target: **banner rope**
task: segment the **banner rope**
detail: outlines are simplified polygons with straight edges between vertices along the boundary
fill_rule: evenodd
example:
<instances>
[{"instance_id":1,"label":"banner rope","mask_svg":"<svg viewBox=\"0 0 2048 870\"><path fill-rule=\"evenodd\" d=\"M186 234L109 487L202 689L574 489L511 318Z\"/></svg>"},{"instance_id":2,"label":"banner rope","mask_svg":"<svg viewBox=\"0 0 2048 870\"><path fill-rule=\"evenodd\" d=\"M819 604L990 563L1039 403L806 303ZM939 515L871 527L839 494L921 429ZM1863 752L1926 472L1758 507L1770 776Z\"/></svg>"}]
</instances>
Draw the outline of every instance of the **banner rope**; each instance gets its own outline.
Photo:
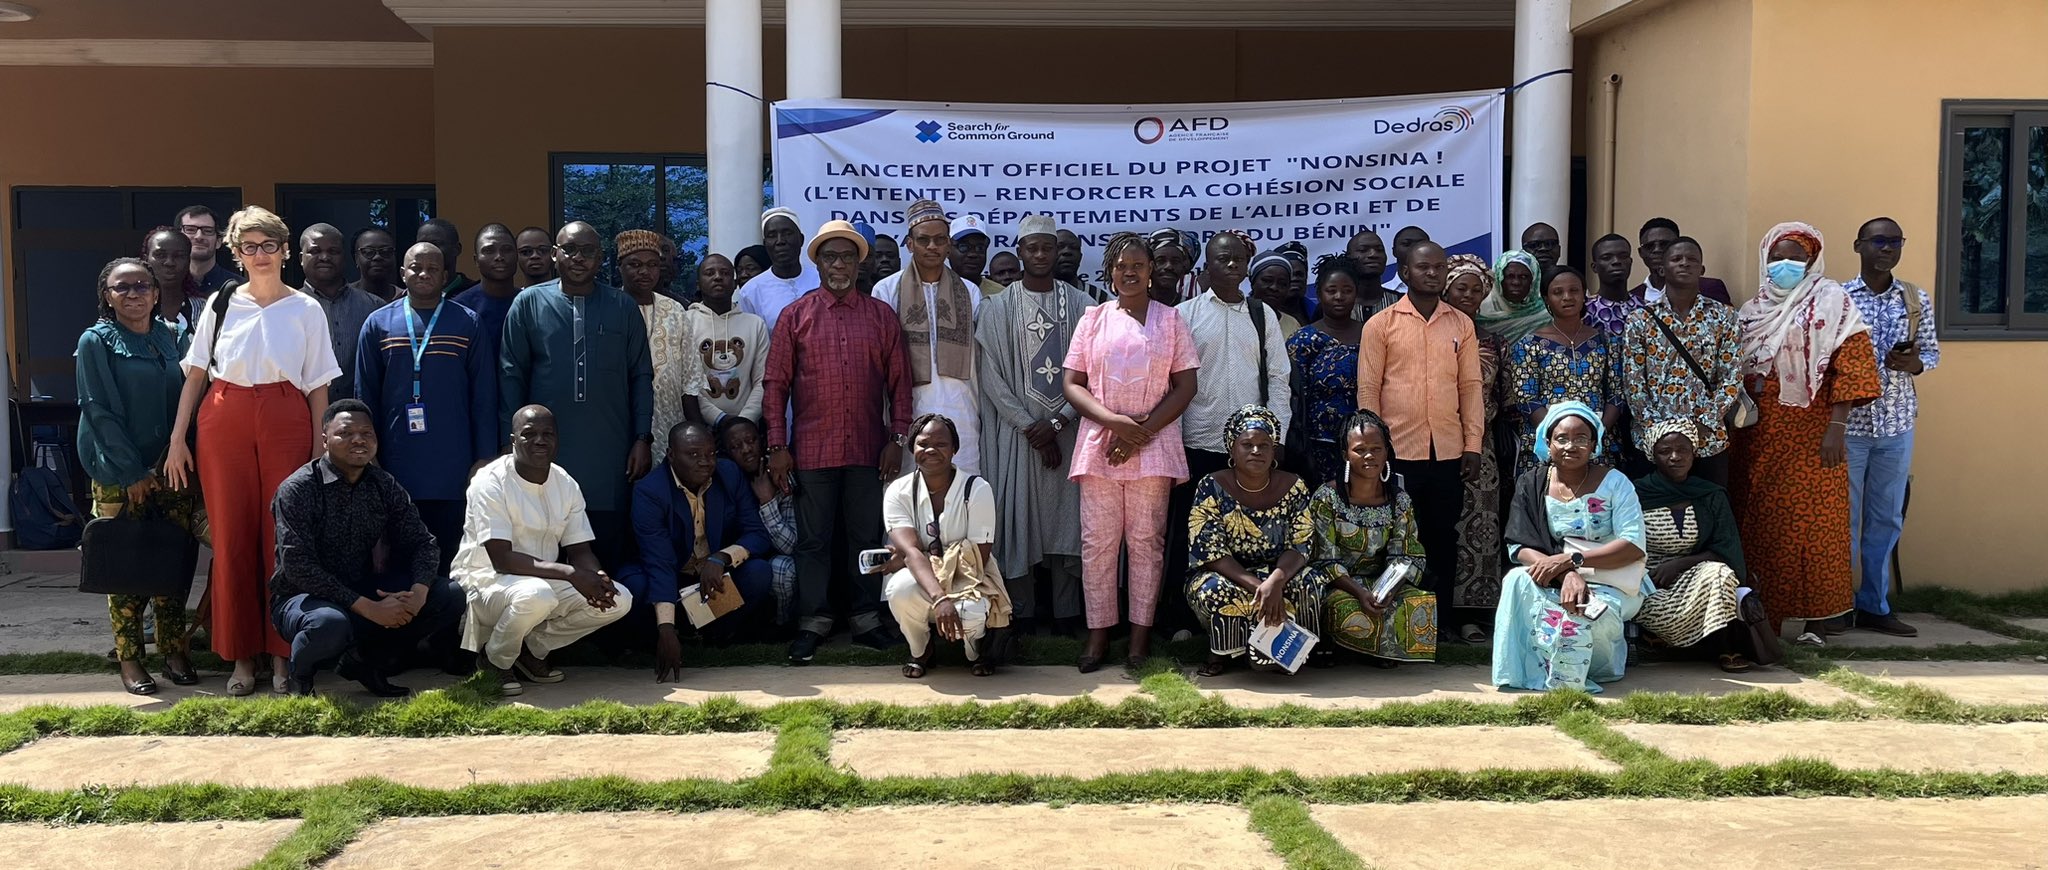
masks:
<instances>
[{"instance_id":1,"label":"banner rope","mask_svg":"<svg viewBox=\"0 0 2048 870\"><path fill-rule=\"evenodd\" d=\"M1573 72L1573 68L1565 67L1538 74L1505 89L1501 93L1509 97L1516 92L1538 81L1554 76Z\"/></svg>"}]
</instances>

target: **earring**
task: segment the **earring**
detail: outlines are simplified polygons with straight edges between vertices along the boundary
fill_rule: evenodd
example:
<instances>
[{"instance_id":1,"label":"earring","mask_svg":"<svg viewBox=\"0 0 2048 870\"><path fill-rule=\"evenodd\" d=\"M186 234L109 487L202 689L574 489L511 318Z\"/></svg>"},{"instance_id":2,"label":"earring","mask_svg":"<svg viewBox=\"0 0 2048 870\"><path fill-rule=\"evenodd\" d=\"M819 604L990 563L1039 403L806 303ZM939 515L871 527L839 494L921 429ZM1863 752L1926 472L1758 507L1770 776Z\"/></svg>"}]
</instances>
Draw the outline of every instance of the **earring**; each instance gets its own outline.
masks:
<instances>
[{"instance_id":1,"label":"earring","mask_svg":"<svg viewBox=\"0 0 2048 870\"><path fill-rule=\"evenodd\" d=\"M1383 464L1380 478L1383 483L1390 481L1391 475L1391 466L1389 462L1388 464Z\"/></svg>"},{"instance_id":2,"label":"earring","mask_svg":"<svg viewBox=\"0 0 2048 870\"><path fill-rule=\"evenodd\" d=\"M1227 467L1234 469L1235 463L1234 456L1227 458Z\"/></svg>"},{"instance_id":3,"label":"earring","mask_svg":"<svg viewBox=\"0 0 2048 870\"><path fill-rule=\"evenodd\" d=\"M1342 482L1348 484L1350 477L1350 465L1348 462L1344 464L1342 471Z\"/></svg>"}]
</instances>

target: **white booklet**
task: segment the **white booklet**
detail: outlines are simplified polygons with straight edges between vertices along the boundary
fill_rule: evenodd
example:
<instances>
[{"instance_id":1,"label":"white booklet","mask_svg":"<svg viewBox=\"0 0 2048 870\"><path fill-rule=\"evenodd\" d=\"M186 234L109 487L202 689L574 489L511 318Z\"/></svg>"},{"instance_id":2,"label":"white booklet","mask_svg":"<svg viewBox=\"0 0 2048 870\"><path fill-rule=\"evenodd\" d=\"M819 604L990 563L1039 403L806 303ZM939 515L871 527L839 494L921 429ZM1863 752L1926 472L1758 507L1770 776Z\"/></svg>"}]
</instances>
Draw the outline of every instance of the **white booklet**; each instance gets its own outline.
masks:
<instances>
[{"instance_id":1,"label":"white booklet","mask_svg":"<svg viewBox=\"0 0 2048 870\"><path fill-rule=\"evenodd\" d=\"M1300 666L1307 661L1308 654L1319 640L1317 636L1289 619L1277 625L1261 624L1256 625L1250 637L1250 644L1260 652L1273 660L1290 673L1297 672Z\"/></svg>"}]
</instances>

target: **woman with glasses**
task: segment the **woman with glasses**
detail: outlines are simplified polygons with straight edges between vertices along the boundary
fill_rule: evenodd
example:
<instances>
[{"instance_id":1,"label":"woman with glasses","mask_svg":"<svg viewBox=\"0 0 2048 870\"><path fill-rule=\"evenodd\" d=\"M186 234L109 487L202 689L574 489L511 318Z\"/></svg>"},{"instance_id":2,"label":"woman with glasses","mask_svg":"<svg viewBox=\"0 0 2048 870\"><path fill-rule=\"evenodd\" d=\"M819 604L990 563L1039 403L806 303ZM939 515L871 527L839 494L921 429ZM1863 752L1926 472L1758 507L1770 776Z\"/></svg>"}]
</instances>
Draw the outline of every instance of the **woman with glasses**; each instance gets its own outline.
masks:
<instances>
[{"instance_id":1,"label":"woman with glasses","mask_svg":"<svg viewBox=\"0 0 2048 870\"><path fill-rule=\"evenodd\" d=\"M962 642L974 676L989 676L995 668L985 641L991 631L1007 628L1012 610L1001 572L990 554L998 521L993 490L987 480L963 472L952 464L960 442L955 422L943 415L927 414L913 422L910 433L916 472L896 479L883 493L884 524L893 558L878 571L890 573L882 594L909 646L910 657L901 670L905 678L920 679L929 671L931 632L935 624L942 640Z\"/></svg>"},{"instance_id":2,"label":"woman with glasses","mask_svg":"<svg viewBox=\"0 0 2048 870\"><path fill-rule=\"evenodd\" d=\"M183 362L185 377L170 442L165 478L173 489L184 489L197 474L214 534L210 639L214 652L235 663L227 688L231 696L254 693L261 655L273 658L273 692L286 693L288 648L271 623L267 588L277 560L271 502L282 479L323 452L314 426L328 403L328 383L341 373L329 340L326 312L315 299L284 284L280 268L289 254L289 231L283 221L265 208L250 206L232 216L223 237L249 280L234 288L222 315L209 306L202 309ZM197 450L186 446L196 410Z\"/></svg>"},{"instance_id":3,"label":"woman with glasses","mask_svg":"<svg viewBox=\"0 0 2048 870\"><path fill-rule=\"evenodd\" d=\"M1600 415L1583 402L1567 401L1551 405L1536 431L1537 466L1518 478L1506 533L1509 555L1519 565L1506 575L1494 621L1493 684L1540 692L1562 687L1600 693L1598 682L1622 678L1627 656L1624 623L1634 618L1644 600L1645 540L1643 513L1635 487L1625 474L1595 460L1605 430Z\"/></svg>"},{"instance_id":4,"label":"woman with glasses","mask_svg":"<svg viewBox=\"0 0 2048 870\"><path fill-rule=\"evenodd\" d=\"M160 291L153 271L140 260L124 257L108 263L97 279L99 319L80 336L76 353L76 375L80 417L77 450L91 481L94 516L112 518L131 508L171 519L206 543L206 515L193 487L169 488L159 470L169 444L184 375L178 368L190 338L172 327L158 312ZM163 675L176 685L195 685L198 680L188 656L185 594L150 597L109 595L108 603L124 690L139 696L159 691L144 662L143 612L146 605L155 607L158 647L165 657ZM185 239L173 230L169 235L182 243ZM177 279L187 277L181 262Z\"/></svg>"}]
</instances>

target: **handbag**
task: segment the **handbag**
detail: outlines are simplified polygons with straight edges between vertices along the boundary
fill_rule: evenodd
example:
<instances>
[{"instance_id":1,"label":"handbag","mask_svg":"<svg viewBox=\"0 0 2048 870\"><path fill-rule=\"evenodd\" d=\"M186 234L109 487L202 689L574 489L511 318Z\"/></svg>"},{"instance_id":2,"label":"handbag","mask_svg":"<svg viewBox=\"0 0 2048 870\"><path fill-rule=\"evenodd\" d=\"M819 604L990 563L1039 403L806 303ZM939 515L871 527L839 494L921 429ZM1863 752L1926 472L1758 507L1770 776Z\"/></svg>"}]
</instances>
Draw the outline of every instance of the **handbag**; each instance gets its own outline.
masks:
<instances>
[{"instance_id":1,"label":"handbag","mask_svg":"<svg viewBox=\"0 0 2048 870\"><path fill-rule=\"evenodd\" d=\"M1760 421L1760 411L1746 390L1738 389L1736 403L1722 417L1730 429L1742 429L1754 426ZM1705 384L1710 391L1717 387L1666 322L1653 310L1646 309L1652 320L1677 351L1690 370Z\"/></svg>"},{"instance_id":2,"label":"handbag","mask_svg":"<svg viewBox=\"0 0 2048 870\"><path fill-rule=\"evenodd\" d=\"M191 590L200 544L184 527L153 510L130 508L115 516L96 519L87 524L83 532L79 591L93 594L183 598Z\"/></svg>"},{"instance_id":3,"label":"handbag","mask_svg":"<svg viewBox=\"0 0 2048 870\"><path fill-rule=\"evenodd\" d=\"M1606 586L1631 597L1640 596L1643 579L1648 571L1646 559L1640 559L1618 568L1604 568L1600 569L1584 566L1575 569L1588 583ZM1583 538L1567 537L1562 540L1567 552L1585 553L1604 545Z\"/></svg>"}]
</instances>

